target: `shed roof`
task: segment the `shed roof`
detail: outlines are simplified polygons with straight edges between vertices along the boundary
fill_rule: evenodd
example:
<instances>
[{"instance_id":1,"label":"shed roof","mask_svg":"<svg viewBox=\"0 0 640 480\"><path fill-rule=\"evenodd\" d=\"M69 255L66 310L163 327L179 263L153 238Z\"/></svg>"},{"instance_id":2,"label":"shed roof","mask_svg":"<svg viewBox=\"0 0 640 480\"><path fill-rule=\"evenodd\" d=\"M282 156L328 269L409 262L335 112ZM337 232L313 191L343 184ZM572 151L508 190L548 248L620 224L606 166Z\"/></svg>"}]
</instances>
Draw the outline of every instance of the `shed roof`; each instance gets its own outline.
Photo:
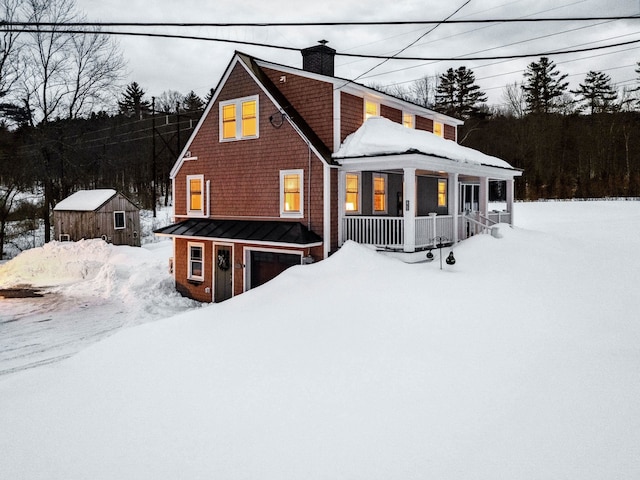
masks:
<instances>
[{"instance_id":1,"label":"shed roof","mask_svg":"<svg viewBox=\"0 0 640 480\"><path fill-rule=\"evenodd\" d=\"M282 221L242 220L224 220L193 218L155 230L155 234L169 236L197 238L212 238L231 240L241 240L249 242L259 242L281 244L287 244L299 246L309 246L321 244L322 238L299 222Z\"/></svg>"},{"instance_id":2,"label":"shed roof","mask_svg":"<svg viewBox=\"0 0 640 480\"><path fill-rule=\"evenodd\" d=\"M97 209L118 193L113 189L96 189L94 190L81 190L76 192L60 202L54 207L54 211L93 211Z\"/></svg>"}]
</instances>

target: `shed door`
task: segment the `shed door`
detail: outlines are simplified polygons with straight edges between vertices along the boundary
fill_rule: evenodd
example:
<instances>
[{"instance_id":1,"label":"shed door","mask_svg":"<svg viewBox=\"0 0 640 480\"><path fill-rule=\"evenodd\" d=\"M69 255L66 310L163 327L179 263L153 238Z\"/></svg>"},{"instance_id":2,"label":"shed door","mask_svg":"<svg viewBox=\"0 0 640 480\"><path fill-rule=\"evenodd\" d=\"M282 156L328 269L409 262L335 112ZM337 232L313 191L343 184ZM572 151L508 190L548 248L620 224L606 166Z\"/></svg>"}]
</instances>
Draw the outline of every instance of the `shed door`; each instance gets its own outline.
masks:
<instances>
[{"instance_id":1,"label":"shed door","mask_svg":"<svg viewBox=\"0 0 640 480\"><path fill-rule=\"evenodd\" d=\"M232 275L233 269L233 264L232 260L231 247L227 246L216 246L214 272L214 302L220 302L232 297L233 293Z\"/></svg>"},{"instance_id":2,"label":"shed door","mask_svg":"<svg viewBox=\"0 0 640 480\"><path fill-rule=\"evenodd\" d=\"M250 256L250 288L254 288L265 283L274 278L288 268L292 266L301 264L301 256L297 254L290 254L273 252L251 251Z\"/></svg>"}]
</instances>

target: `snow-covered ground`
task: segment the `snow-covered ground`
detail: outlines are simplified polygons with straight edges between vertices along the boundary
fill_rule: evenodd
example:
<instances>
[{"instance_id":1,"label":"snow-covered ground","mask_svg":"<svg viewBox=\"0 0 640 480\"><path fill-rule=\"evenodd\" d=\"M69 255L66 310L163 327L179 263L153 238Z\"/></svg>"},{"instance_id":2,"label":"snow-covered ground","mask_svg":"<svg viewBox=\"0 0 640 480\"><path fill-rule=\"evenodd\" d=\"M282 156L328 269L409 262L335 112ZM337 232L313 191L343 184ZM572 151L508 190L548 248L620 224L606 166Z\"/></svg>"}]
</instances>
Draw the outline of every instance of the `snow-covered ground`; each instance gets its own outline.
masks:
<instances>
[{"instance_id":1,"label":"snow-covered ground","mask_svg":"<svg viewBox=\"0 0 640 480\"><path fill-rule=\"evenodd\" d=\"M64 313L77 326L101 317L108 326L118 316L116 304L126 298L122 315L132 314L105 339L64 360L0 376L0 478L95 479L253 478L270 479L571 479L640 479L640 289L640 202L553 202L516 205L516 228L501 227L502 239L482 234L455 246L456 265L439 268L439 262L406 264L351 243L324 262L289 269L270 283L221 304L198 307L171 293L166 283L147 289L146 284L166 275L166 259L150 260L162 250L109 247L110 254L95 252L81 282L61 266L26 277L29 261L12 273L22 283L50 284L58 277L58 300L80 290L99 300L82 309L84 299ZM18 334L22 320L0 324L2 343ZM0 268L1 283L21 260L24 254ZM142 292L163 292L147 304ZM58 252L61 265L81 256L74 252L71 259ZM41 338L58 340L53 329ZM179 310L184 313L152 323Z\"/></svg>"}]
</instances>

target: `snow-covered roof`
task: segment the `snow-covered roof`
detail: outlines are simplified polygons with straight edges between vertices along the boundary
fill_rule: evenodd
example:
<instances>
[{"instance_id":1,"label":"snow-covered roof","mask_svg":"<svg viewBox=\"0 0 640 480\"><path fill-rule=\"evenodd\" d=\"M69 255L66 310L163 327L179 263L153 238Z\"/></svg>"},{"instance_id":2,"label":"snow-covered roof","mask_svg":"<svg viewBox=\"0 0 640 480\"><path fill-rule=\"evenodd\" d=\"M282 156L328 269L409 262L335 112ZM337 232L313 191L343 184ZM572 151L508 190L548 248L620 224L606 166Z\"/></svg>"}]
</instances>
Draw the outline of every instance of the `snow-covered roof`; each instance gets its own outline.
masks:
<instances>
[{"instance_id":1,"label":"snow-covered roof","mask_svg":"<svg viewBox=\"0 0 640 480\"><path fill-rule=\"evenodd\" d=\"M427 131L412 129L382 117L369 117L360 128L346 138L337 152L333 154L333 158L340 159L411 153L420 153L463 163L513 169L511 165L505 161L470 148L462 146L453 141L447 140Z\"/></svg>"},{"instance_id":2,"label":"snow-covered roof","mask_svg":"<svg viewBox=\"0 0 640 480\"><path fill-rule=\"evenodd\" d=\"M114 196L117 192L113 189L96 189L94 190L81 190L71 195L57 204L54 208L54 211L92 211L97 209Z\"/></svg>"}]
</instances>

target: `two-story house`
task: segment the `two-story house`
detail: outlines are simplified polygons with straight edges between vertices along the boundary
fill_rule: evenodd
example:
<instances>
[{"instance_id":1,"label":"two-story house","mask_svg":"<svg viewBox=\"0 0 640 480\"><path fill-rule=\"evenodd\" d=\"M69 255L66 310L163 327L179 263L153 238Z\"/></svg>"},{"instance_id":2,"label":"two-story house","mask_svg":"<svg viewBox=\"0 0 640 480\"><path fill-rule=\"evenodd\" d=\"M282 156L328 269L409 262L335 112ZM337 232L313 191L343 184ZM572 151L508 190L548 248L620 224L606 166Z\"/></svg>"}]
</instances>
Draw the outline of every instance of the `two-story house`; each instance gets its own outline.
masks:
<instances>
[{"instance_id":1,"label":"two-story house","mask_svg":"<svg viewBox=\"0 0 640 480\"><path fill-rule=\"evenodd\" d=\"M185 295L203 301L221 301L266 282L290 266L322 260L348 240L406 252L429 248L440 242L455 243L496 221L512 223L513 181L521 172L503 161L457 144L457 128L463 122L334 75L334 51L323 42L302 51L303 69L287 67L236 52L225 71L203 115L170 174L174 193L174 223L155 232L174 239L174 274L177 289ZM507 208L499 213L489 211L489 194L491 182L498 182Z\"/></svg>"}]
</instances>

